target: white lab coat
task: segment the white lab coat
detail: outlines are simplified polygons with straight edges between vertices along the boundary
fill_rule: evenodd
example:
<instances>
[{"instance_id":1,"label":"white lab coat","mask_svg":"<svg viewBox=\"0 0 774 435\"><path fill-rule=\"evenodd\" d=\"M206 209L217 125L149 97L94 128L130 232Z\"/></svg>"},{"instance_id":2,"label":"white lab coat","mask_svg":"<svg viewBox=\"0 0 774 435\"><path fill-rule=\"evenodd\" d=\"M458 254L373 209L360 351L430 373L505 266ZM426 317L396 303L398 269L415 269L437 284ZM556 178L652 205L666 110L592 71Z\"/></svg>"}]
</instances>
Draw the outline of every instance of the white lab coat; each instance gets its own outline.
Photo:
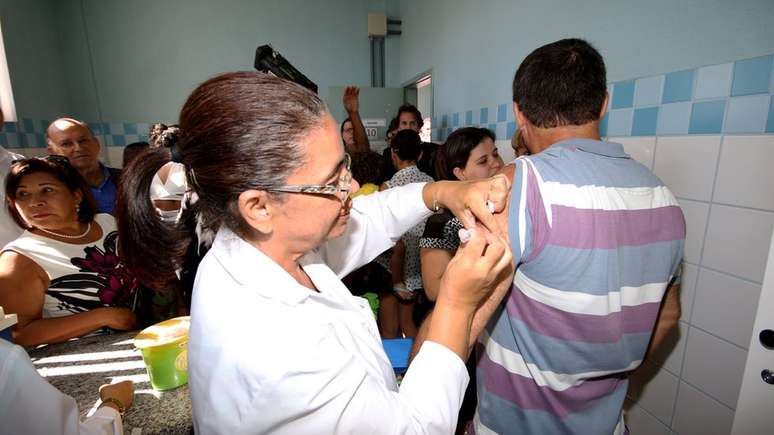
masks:
<instances>
[{"instance_id":1,"label":"white lab coat","mask_svg":"<svg viewBox=\"0 0 774 435\"><path fill-rule=\"evenodd\" d=\"M36 434L87 435L118 435L123 434L122 422L119 414L115 409L108 407L101 407L91 416L82 421L79 418L79 412L75 399L60 392L39 375L26 352L20 347L0 338L0 435ZM94 390L95 401L99 393Z\"/></svg>"},{"instance_id":2,"label":"white lab coat","mask_svg":"<svg viewBox=\"0 0 774 435\"><path fill-rule=\"evenodd\" d=\"M346 233L301 258L300 263L319 290L319 294L300 285L275 262L228 230L221 230L198 271L192 302L192 322L189 338L189 377L196 433L245 434L273 433L278 434L453 434L468 376L464 363L455 353L437 343L425 342L398 389L390 363L385 354L372 313L365 298L353 297L338 278L366 263L393 244L406 231L430 214L421 198L424 184L414 184L355 199Z\"/></svg>"}]
</instances>

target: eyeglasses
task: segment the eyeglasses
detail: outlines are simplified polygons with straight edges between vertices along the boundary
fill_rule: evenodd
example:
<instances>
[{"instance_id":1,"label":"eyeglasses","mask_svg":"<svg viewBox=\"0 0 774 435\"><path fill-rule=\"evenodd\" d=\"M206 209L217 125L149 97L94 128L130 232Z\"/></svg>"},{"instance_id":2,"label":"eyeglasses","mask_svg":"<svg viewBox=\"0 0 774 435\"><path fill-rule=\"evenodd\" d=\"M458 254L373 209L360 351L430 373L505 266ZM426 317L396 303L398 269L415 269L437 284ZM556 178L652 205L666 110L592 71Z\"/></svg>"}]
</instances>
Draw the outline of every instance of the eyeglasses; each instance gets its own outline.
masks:
<instances>
[{"instance_id":1,"label":"eyeglasses","mask_svg":"<svg viewBox=\"0 0 774 435\"><path fill-rule=\"evenodd\" d=\"M288 193L299 193L317 195L325 195L338 196L344 192L344 196L340 196L341 202L345 202L351 190L352 175L351 168L351 159L350 155L345 153L344 158L342 162L344 169L336 184L322 185L289 185L270 189L266 189L267 191Z\"/></svg>"}]
</instances>

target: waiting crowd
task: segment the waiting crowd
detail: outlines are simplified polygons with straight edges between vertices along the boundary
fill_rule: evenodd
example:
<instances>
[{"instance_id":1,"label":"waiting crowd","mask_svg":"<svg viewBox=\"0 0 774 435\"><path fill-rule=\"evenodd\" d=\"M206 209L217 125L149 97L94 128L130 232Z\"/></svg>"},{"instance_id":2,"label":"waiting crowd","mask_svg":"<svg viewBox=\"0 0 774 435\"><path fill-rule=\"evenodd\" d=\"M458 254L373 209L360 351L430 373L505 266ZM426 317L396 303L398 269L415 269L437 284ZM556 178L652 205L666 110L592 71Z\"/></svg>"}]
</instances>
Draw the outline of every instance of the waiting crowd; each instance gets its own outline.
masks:
<instances>
[{"instance_id":1,"label":"waiting crowd","mask_svg":"<svg viewBox=\"0 0 774 435\"><path fill-rule=\"evenodd\" d=\"M0 306L19 317L11 335L18 347L0 339L0 421L12 422L8 433L121 433L121 415L131 403L132 383L113 384L100 392L104 407L93 417L80 422L75 403L39 378L22 348L113 330L134 330L174 316L191 314L188 367L196 433L423 433L626 434L622 411L628 376L676 325L681 312L677 295L685 232L683 215L671 191L649 170L626 155L621 145L601 140L598 126L608 103L605 66L601 55L584 40L566 39L539 47L523 60L513 79L513 110L519 129L511 140L516 159L506 163L499 155L493 131L476 127L457 128L441 145L421 141L422 114L412 105L401 106L386 133L387 147L382 154L372 151L359 112L359 89L347 86L342 99L348 118L338 124L318 96L295 83L253 71L219 74L198 86L183 105L177 126L153 125L149 142L127 145L121 170L100 163L100 143L86 123L63 116L47 128L48 157L24 158L0 148L6 208L0 211ZM382 346L382 338L414 337L411 365L399 385ZM363 297L376 293L378 312Z\"/></svg>"}]
</instances>

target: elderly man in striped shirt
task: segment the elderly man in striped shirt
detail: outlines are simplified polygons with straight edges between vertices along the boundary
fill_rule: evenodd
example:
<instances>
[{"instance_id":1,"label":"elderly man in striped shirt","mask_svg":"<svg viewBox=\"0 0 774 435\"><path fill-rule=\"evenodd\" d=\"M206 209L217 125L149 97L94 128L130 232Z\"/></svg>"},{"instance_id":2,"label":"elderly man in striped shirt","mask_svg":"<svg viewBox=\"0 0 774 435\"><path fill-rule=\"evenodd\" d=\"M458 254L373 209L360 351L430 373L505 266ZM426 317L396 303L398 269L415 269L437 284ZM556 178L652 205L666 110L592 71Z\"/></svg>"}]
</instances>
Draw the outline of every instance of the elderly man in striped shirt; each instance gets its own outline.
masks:
<instances>
[{"instance_id":1,"label":"elderly man in striped shirt","mask_svg":"<svg viewBox=\"0 0 774 435\"><path fill-rule=\"evenodd\" d=\"M683 252L686 225L680 208L671 191L647 168L630 158L621 145L600 140L599 125L607 104L605 64L600 54L584 40L564 39L539 48L526 57L516 73L513 84L514 113L532 156L520 157L505 169L512 178L512 191L507 216L500 217L512 247L516 270L508 293L502 301L495 296L480 309L496 312L487 326L473 324L472 336L478 335L477 383L479 404L474 423L476 434L627 434L621 411L628 386L627 373L639 366L649 348L656 348L681 316L675 280Z\"/></svg>"}]
</instances>

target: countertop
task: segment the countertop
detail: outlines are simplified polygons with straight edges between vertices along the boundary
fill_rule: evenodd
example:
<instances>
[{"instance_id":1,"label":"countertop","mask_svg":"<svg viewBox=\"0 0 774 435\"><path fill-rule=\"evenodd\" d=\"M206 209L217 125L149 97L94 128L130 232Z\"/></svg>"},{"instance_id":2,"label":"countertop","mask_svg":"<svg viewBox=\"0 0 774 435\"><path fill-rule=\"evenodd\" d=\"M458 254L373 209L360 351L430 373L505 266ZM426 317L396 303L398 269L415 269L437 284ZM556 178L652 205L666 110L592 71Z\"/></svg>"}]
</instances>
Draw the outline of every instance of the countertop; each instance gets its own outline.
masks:
<instances>
[{"instance_id":1,"label":"countertop","mask_svg":"<svg viewBox=\"0 0 774 435\"><path fill-rule=\"evenodd\" d=\"M133 381L135 386L134 403L124 418L124 433L130 435L166 433L168 434L192 433L192 409L188 385L184 385L173 390L157 391L152 388L140 353L133 348L132 340L139 331L92 336L57 344L42 346L28 351L31 358L39 373L62 392L75 398L78 404L82 418L94 410L99 403L98 388L103 384L119 382L128 379Z\"/></svg>"}]
</instances>

